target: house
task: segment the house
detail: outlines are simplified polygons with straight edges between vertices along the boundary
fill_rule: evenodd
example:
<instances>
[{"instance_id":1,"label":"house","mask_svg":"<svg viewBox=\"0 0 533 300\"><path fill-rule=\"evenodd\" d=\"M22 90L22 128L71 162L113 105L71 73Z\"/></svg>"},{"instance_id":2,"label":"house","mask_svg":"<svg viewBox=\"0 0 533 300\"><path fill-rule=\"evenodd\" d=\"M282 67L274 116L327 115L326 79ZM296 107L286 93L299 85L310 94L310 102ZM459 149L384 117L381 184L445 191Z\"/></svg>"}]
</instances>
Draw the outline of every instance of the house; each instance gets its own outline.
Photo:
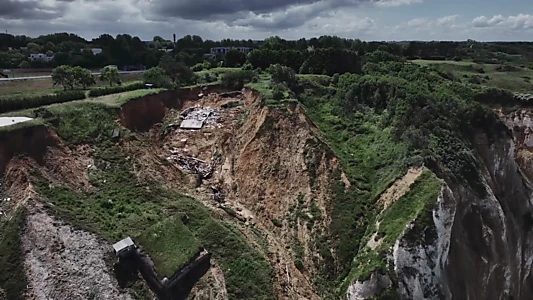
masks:
<instances>
[{"instance_id":1,"label":"house","mask_svg":"<svg viewBox=\"0 0 533 300\"><path fill-rule=\"evenodd\" d=\"M87 49L80 49L80 52L89 51L91 51L93 55L101 54L103 50L100 48L89 48Z\"/></svg>"},{"instance_id":2,"label":"house","mask_svg":"<svg viewBox=\"0 0 533 300\"><path fill-rule=\"evenodd\" d=\"M123 257L130 253L131 251L135 249L135 245L133 241L130 237L128 237L114 244L113 245L114 250L117 257Z\"/></svg>"},{"instance_id":3,"label":"house","mask_svg":"<svg viewBox=\"0 0 533 300\"><path fill-rule=\"evenodd\" d=\"M212 56L219 55L224 55L232 49L236 49L237 50L245 53L246 54L250 53L253 49L248 47L215 47L210 49L210 53Z\"/></svg>"},{"instance_id":4,"label":"house","mask_svg":"<svg viewBox=\"0 0 533 300\"><path fill-rule=\"evenodd\" d=\"M46 54L39 53L37 54L30 54L29 59L31 61L37 61L50 62L52 61L54 57L53 55L51 56L46 55Z\"/></svg>"}]
</instances>

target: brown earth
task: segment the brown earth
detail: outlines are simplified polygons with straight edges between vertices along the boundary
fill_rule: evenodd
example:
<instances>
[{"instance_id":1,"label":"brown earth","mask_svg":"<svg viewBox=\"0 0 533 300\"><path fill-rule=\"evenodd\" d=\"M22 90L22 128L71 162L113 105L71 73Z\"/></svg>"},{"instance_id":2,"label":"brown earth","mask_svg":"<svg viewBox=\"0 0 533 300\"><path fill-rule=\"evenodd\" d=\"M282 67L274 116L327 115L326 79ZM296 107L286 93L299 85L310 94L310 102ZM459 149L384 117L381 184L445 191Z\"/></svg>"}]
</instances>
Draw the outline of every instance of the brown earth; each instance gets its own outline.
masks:
<instances>
[{"instance_id":1,"label":"brown earth","mask_svg":"<svg viewBox=\"0 0 533 300\"><path fill-rule=\"evenodd\" d=\"M190 99L183 97L170 105L164 100L139 100L157 104L153 106L142 104L143 109L135 108L133 104L121 113L121 122L131 128L145 128L165 112L165 116L146 133L142 134L141 141L126 143L125 147L132 156L132 162L139 180L162 182L196 198L211 209L229 212L228 218L234 221L254 245L254 235L246 224L253 226L262 233L267 243L266 256L275 268L274 287L279 299L319 299L309 281L318 271L321 258L315 251L312 237L314 233L325 234L330 221L328 216L329 198L329 188L332 172L339 167L338 161L321 138L316 127L306 116L302 108L295 104L287 105L286 109L270 108L263 105L258 93L244 89L243 94L226 97L212 93L200 99L196 96L196 91L189 93ZM200 130L185 130L168 127L168 123L179 125L179 111L173 109L185 110L191 107L209 107L219 111L216 123L205 126ZM199 181L196 174L186 171L183 166L165 161L173 153L189 156L210 163L217 161L212 177ZM314 226L309 228L304 220L297 218L295 224L290 224L295 206L302 205L309 219L313 217L308 210L312 202L319 208L322 218L315 220ZM295 265L295 248L298 243L304 249L303 262L303 274ZM223 205L213 200L212 186L221 189L226 197ZM232 102L241 102L241 106L221 108ZM150 120L140 126L135 120ZM273 220L279 220L280 224L275 225ZM342 178L349 184L344 173ZM153 147L145 148L151 142Z\"/></svg>"},{"instance_id":2,"label":"brown earth","mask_svg":"<svg viewBox=\"0 0 533 300\"><path fill-rule=\"evenodd\" d=\"M277 299L320 299L310 281L319 271L323 261L315 246L315 236L328 235L330 198L329 190L334 170L340 168L338 160L321 137L316 127L298 104L289 104L284 108L270 108L264 105L259 94L248 89L240 93L216 94L217 86L206 89L197 88L165 93L159 97L151 95L128 103L122 107L118 120L124 126L135 132L135 138L125 139L120 143L140 182L157 182L192 196L236 225L256 248L262 252L274 268L274 289ZM0 150L0 172L4 179L4 193L12 198L5 210L12 211L12 207L40 198L33 191L31 169L39 168L44 177L53 183L62 182L74 189L90 191L89 172L94 164L89 146L80 146L72 149L65 146L54 132L44 126L1 137ZM50 265L41 270L29 270L30 285L37 288L45 284L54 288L42 291L50 297L72 286L72 282L82 285L77 279L68 284L60 280L46 281L38 278L55 264L47 256L60 257L64 248L54 249L52 244L46 244L37 257ZM223 271L215 264L192 293L200 299L226 299ZM192 107L209 107L215 109L218 116L215 121L196 131L179 129L179 112ZM185 166L167 159L173 155L180 155L200 160L213 167L212 175L201 178ZM37 209L30 214L30 223L48 225L50 218ZM98 254L102 246L92 237L81 231L74 234L85 239ZM49 229L55 240L62 239L61 233L67 224L59 223ZM211 186L219 190L225 195L224 203L216 202ZM68 267L61 276L76 276L75 269ZM41 231L37 225L24 234L28 237ZM80 253L69 258L70 262L79 262ZM313 206L318 209L321 217L310 214ZM296 254L298 248L304 249L301 258ZM294 263L297 259L301 260L300 270ZM94 283L100 287L111 283L99 282ZM94 265L100 265L99 258L94 257ZM346 176L342 173L341 178L349 186ZM25 245L30 249L32 245L28 239ZM15 153L27 153L19 158ZM257 231L262 237L263 241L258 240Z\"/></svg>"}]
</instances>

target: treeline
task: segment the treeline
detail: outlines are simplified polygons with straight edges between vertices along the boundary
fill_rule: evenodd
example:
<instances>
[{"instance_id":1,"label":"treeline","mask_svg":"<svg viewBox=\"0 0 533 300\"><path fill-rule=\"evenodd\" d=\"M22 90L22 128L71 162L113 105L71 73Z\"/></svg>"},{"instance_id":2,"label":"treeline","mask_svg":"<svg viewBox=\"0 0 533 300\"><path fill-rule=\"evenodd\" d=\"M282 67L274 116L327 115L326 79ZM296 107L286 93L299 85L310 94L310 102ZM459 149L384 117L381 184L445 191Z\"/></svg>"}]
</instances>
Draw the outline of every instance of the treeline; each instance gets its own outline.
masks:
<instances>
[{"instance_id":1,"label":"treeline","mask_svg":"<svg viewBox=\"0 0 533 300\"><path fill-rule=\"evenodd\" d=\"M204 63L206 54L214 47L248 47L254 49L274 51L279 58L274 55L266 55L274 58L277 62L298 69L307 58L307 51L319 49L328 49L352 51L361 56L378 50L409 59L462 60L467 59L488 63L516 62L520 61L525 62L533 60L533 43L517 42L482 43L471 40L460 42L450 42L446 41L434 42L367 42L356 39L347 39L334 36L322 36L317 38L293 40L286 40L276 36L268 38L263 41L223 39L219 41L205 40L196 35L188 35L176 40L155 36L151 41L143 41L138 37L120 33L115 38L107 33L89 41L74 34L56 33L35 38L0 33L0 68L53 67L63 65L80 66L86 68L98 68L108 65L116 65L123 69L148 68L157 66L164 53L171 52L177 60L190 67ZM28 56L33 53L43 53L54 57L51 62L29 61ZM257 56L252 64L267 67L266 62ZM101 53L93 54L92 48L102 49ZM237 57L232 60L240 61L243 57ZM215 61L219 61L225 57L217 57Z\"/></svg>"},{"instance_id":2,"label":"treeline","mask_svg":"<svg viewBox=\"0 0 533 300\"><path fill-rule=\"evenodd\" d=\"M293 50L280 50L262 49L256 50L248 55L248 62L255 68L265 69L274 64L278 64L287 66L302 74L316 74L333 75L336 73L359 73L361 69L361 61L358 54L353 51L329 48L324 49L304 50L303 51Z\"/></svg>"}]
</instances>

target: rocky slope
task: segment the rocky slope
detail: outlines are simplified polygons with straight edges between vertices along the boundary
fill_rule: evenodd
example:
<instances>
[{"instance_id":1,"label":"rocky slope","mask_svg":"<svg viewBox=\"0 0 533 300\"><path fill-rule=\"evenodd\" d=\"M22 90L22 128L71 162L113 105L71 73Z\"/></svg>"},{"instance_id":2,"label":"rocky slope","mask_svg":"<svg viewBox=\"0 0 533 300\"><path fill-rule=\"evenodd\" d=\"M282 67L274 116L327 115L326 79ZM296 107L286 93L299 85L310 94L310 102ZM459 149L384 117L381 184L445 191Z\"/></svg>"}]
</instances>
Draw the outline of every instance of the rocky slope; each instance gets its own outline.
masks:
<instances>
[{"instance_id":1,"label":"rocky slope","mask_svg":"<svg viewBox=\"0 0 533 300\"><path fill-rule=\"evenodd\" d=\"M469 186L446 177L440 194L435 200L437 205L432 211L431 231L422 232L415 226L415 220L407 224L401 238L396 241L389 254L390 274L374 273L369 280L354 282L349 288L348 299L365 299L388 289L393 289L405 299L528 299L532 297L531 257L533 246L530 241L532 237L532 188L528 174L531 167L529 162L523 158L530 155L527 139L530 129L527 113L520 111L509 116L501 116L510 130L501 129L497 136L480 131L475 137L475 149L479 162L485 192L483 196ZM397 286L392 286L390 276L394 276Z\"/></svg>"},{"instance_id":2,"label":"rocky slope","mask_svg":"<svg viewBox=\"0 0 533 300\"><path fill-rule=\"evenodd\" d=\"M531 205L531 124L528 110L502 116L510 130L477 131L472 148L478 163L483 189L475 188L459 179L423 166L389 169L392 159L406 149L383 149L383 144L393 148L387 132L377 127L360 129L372 151L358 153L352 148L349 162L311 120L302 105L288 101L269 106L258 92L247 89L236 93L195 88L152 95L130 101L118 109L90 104L54 111L48 125L0 133L1 217L3 231L0 235L0 265L17 276L1 278L0 286L7 299L147 299L154 296L138 276L116 278L111 243L130 235L152 259L161 277L168 277L201 246L213 254L211 268L193 288L188 297L196 299L371 299L528 299L532 297L530 272L533 247L529 242L533 220ZM203 128L196 130L179 129L180 118L192 113L208 115ZM366 177L352 170L380 170L384 173ZM353 203L358 204L357 211L343 209ZM356 197L365 198L365 203L352 202ZM355 169L356 161L367 168Z\"/></svg>"}]
</instances>

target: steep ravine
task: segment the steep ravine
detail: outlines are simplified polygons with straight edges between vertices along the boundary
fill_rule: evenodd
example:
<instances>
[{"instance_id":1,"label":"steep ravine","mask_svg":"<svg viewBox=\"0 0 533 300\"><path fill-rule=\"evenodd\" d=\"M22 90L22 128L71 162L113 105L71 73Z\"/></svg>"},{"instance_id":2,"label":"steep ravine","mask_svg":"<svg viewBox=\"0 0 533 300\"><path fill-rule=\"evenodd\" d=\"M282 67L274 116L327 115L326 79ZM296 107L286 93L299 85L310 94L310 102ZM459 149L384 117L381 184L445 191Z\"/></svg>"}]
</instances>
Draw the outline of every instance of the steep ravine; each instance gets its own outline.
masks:
<instances>
[{"instance_id":1,"label":"steep ravine","mask_svg":"<svg viewBox=\"0 0 533 300\"><path fill-rule=\"evenodd\" d=\"M362 282L355 282L349 287L347 299L366 299L371 296L376 296L386 289L394 290L405 299L531 299L533 282L530 272L532 265L533 245L531 241L533 234L531 230L533 224L531 199L532 187L521 170L532 168L514 157L516 152L515 140L509 131L503 129L495 135L479 132L474 139L475 143L474 148L480 163L480 171L486 192L484 197L464 183L446 177L440 194L434 201L438 204L432 211L432 220L428 230L421 232L414 220L407 225L401 238L397 240L389 253L390 274L373 274L369 280ZM507 122L510 128L523 123L515 124ZM515 128L515 134L521 131ZM518 145L523 150L523 144Z\"/></svg>"}]
</instances>

